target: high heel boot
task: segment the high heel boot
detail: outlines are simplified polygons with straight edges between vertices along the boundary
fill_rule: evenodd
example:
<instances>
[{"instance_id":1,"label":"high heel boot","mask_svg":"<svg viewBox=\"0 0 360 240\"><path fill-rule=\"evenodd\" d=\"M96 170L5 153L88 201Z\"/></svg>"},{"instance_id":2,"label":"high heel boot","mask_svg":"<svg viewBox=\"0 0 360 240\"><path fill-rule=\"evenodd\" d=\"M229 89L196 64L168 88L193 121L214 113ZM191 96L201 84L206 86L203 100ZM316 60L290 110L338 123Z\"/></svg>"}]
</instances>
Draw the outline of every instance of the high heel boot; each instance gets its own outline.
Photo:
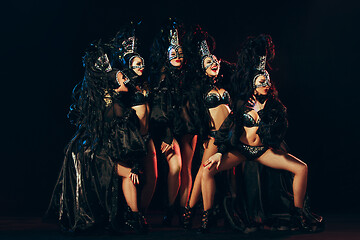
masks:
<instances>
[{"instance_id":1,"label":"high heel boot","mask_svg":"<svg viewBox=\"0 0 360 240\"><path fill-rule=\"evenodd\" d=\"M200 233L209 233L210 231L210 229L213 224L213 220L212 209L208 209L210 210L203 211L201 222L201 225L197 232Z\"/></svg>"},{"instance_id":2,"label":"high heel boot","mask_svg":"<svg viewBox=\"0 0 360 240\"><path fill-rule=\"evenodd\" d=\"M311 225L308 220L304 211L302 208L294 207L292 214L292 230L311 231Z\"/></svg>"},{"instance_id":3,"label":"high heel boot","mask_svg":"<svg viewBox=\"0 0 360 240\"><path fill-rule=\"evenodd\" d=\"M190 208L190 207L188 204L186 207L185 205L183 216L183 227L186 231L187 230L192 228L192 222L194 214L194 210L195 210L194 208Z\"/></svg>"},{"instance_id":4,"label":"high heel boot","mask_svg":"<svg viewBox=\"0 0 360 240\"><path fill-rule=\"evenodd\" d=\"M124 215L125 225L136 232L142 234L146 233L147 230L144 225L144 218L140 212L133 212L129 207L128 209Z\"/></svg>"}]
</instances>

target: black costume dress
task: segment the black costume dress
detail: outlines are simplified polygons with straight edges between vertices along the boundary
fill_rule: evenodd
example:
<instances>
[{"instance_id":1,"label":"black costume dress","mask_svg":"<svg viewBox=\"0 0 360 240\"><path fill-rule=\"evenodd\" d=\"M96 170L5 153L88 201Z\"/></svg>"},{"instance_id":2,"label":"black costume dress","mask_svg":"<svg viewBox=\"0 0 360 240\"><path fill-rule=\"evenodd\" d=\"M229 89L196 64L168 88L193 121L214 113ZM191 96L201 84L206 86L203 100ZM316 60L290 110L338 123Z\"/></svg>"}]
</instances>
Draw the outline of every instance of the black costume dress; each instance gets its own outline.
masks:
<instances>
[{"instance_id":1,"label":"black costume dress","mask_svg":"<svg viewBox=\"0 0 360 240\"><path fill-rule=\"evenodd\" d=\"M46 214L46 219L50 220L54 218L59 221L62 230L70 232L77 232L85 230L97 230L107 228L114 230L119 230L119 222L118 213L126 209L126 203L120 198L121 188L120 179L117 174L115 168L116 163L128 166L134 171L140 170L142 164L141 162L146 152L145 144L138 130L138 119L135 112L127 105L128 93L120 93L112 98L105 98L104 103L106 106L103 117L103 135L101 139L96 139L96 143L91 141L90 132L86 125L80 125L78 130L74 137L67 146L63 165L51 199L50 205Z\"/></svg>"},{"instance_id":2,"label":"black costume dress","mask_svg":"<svg viewBox=\"0 0 360 240\"><path fill-rule=\"evenodd\" d=\"M262 155L268 148L281 149L287 152L287 147L284 141L284 138L287 127L286 108L278 99L270 95L265 105L264 109L258 112L260 118L257 133L261 139L263 146L256 149L247 149L248 146L241 143L239 139L243 132L243 126L246 125L247 117L244 117L249 110L248 104L241 101L238 101L234 110L225 121L215 138L215 144L218 145L219 152L224 153L233 150L237 150L245 156L248 154L247 160L236 168L236 185L231 188L235 193L236 199L231 199L228 202L224 201L228 220L234 228L244 231L252 227L257 227L266 225L279 230L288 230L291 226L291 215L294 208L294 203L292 187L293 174L287 171L274 169L265 166L255 161L251 161L253 156ZM306 195L304 205L305 213L310 220L314 231L323 229L322 217L313 214L310 210L310 203L308 195Z\"/></svg>"},{"instance_id":3,"label":"black costume dress","mask_svg":"<svg viewBox=\"0 0 360 240\"><path fill-rule=\"evenodd\" d=\"M185 76L183 70L172 67L166 67L163 73L153 75L150 80L152 84L151 103L151 111L150 120L151 134L156 140L165 142L170 145L175 137L178 139L185 134L196 130L195 129L192 124L191 117L192 112L188 110L188 101L189 93L184 92L183 84Z\"/></svg>"}]
</instances>

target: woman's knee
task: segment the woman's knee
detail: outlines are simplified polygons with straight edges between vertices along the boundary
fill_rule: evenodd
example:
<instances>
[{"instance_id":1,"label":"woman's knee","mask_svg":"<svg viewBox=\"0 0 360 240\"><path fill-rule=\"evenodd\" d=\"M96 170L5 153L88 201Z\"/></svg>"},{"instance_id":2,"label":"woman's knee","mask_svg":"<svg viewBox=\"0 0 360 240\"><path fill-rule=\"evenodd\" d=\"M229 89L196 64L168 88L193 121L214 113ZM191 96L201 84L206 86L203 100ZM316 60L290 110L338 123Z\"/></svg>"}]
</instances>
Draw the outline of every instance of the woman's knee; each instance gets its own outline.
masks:
<instances>
[{"instance_id":1,"label":"woman's knee","mask_svg":"<svg viewBox=\"0 0 360 240\"><path fill-rule=\"evenodd\" d=\"M127 177L123 176L122 178L123 188L125 186L129 187L130 185L131 187L135 186L135 185L129 177Z\"/></svg>"},{"instance_id":2,"label":"woman's knee","mask_svg":"<svg viewBox=\"0 0 360 240\"><path fill-rule=\"evenodd\" d=\"M302 172L307 175L308 173L308 165L306 163L302 163Z\"/></svg>"},{"instance_id":3,"label":"woman's knee","mask_svg":"<svg viewBox=\"0 0 360 240\"><path fill-rule=\"evenodd\" d=\"M202 179L205 179L214 178L214 177L217 172L215 171L215 167L212 167L209 171L207 168L203 168L202 173Z\"/></svg>"},{"instance_id":4,"label":"woman's knee","mask_svg":"<svg viewBox=\"0 0 360 240\"><path fill-rule=\"evenodd\" d=\"M182 169L182 168L181 164L176 163L172 163L170 164L169 165L169 174L174 175L179 175Z\"/></svg>"},{"instance_id":5,"label":"woman's knee","mask_svg":"<svg viewBox=\"0 0 360 240\"><path fill-rule=\"evenodd\" d=\"M308 173L308 167L306 163L302 162L296 167L296 168L294 172L295 175L302 175L304 176L305 174L305 177Z\"/></svg>"}]
</instances>

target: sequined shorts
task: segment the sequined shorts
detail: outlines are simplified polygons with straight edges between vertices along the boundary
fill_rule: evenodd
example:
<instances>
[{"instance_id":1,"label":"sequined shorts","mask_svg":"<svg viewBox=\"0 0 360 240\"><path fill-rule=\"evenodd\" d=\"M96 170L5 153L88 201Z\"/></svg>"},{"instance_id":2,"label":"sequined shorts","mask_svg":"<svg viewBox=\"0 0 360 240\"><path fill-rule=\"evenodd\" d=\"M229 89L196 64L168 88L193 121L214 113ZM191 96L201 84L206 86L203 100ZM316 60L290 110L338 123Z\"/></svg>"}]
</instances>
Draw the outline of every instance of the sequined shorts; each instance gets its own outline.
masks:
<instances>
[{"instance_id":1,"label":"sequined shorts","mask_svg":"<svg viewBox=\"0 0 360 240\"><path fill-rule=\"evenodd\" d=\"M246 160L254 160L261 156L263 154L268 150L268 147L264 146L251 146L240 142L237 146L237 150L239 150L242 155L248 159Z\"/></svg>"}]
</instances>

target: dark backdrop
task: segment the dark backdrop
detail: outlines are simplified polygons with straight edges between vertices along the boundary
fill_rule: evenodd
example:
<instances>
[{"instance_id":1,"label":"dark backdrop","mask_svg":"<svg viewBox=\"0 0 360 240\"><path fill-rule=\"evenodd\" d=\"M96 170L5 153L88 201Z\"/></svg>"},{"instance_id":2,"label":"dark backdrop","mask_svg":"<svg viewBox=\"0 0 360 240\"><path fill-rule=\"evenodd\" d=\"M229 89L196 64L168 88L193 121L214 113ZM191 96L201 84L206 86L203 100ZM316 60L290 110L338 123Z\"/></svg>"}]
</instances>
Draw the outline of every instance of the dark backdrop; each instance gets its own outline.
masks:
<instances>
[{"instance_id":1,"label":"dark backdrop","mask_svg":"<svg viewBox=\"0 0 360 240\"><path fill-rule=\"evenodd\" d=\"M202 1L198 4L193 1L156 1L58 1L20 1L2 2L1 27L1 100L2 122L1 127L0 216L31 215L41 216L46 208L63 160L63 150L75 130L69 123L66 117L71 100L72 87L83 78L82 57L86 46L92 41L99 38L107 40L116 33L120 26L132 19L142 19L144 32L144 55L147 56L149 45L161 22L169 16L176 16L188 23L198 23L217 40L216 56L234 62L239 45L246 36L267 33L272 35L276 48L276 59L273 65L274 69L271 75L280 93L280 98L288 108L290 127L286 138L292 153L309 164L309 190L314 210L323 213L359 211L359 176L360 158L358 152L360 148L358 118L359 43L358 24L359 7L349 1L318 0L273 2L269 1Z\"/></svg>"}]
</instances>

